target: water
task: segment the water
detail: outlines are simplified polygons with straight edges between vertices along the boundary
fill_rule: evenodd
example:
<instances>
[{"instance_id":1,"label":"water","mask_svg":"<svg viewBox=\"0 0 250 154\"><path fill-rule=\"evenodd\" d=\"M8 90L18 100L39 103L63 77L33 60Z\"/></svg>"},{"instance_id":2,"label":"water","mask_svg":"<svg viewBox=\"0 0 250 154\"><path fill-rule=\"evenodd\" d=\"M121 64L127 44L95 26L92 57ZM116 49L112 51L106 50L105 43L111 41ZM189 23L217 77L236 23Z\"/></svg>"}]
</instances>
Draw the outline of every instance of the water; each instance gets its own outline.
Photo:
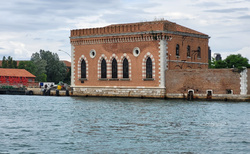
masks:
<instances>
[{"instance_id":1,"label":"water","mask_svg":"<svg viewBox=\"0 0 250 154\"><path fill-rule=\"evenodd\" d=\"M191 102L176 100L109 98L93 98L85 97L81 98L61 97L25 96L20 96L0 95L0 153L88 153L233 153L250 153L250 103L214 102Z\"/></svg>"}]
</instances>

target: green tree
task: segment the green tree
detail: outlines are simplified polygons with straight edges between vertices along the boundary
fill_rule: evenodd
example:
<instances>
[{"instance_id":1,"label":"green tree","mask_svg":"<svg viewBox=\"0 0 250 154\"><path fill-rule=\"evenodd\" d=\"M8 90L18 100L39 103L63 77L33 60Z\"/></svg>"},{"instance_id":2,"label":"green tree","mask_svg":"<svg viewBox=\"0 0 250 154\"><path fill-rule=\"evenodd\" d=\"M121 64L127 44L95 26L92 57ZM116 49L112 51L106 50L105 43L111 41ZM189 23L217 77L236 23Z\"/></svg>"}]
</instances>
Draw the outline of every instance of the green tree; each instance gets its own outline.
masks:
<instances>
[{"instance_id":1,"label":"green tree","mask_svg":"<svg viewBox=\"0 0 250 154\"><path fill-rule=\"evenodd\" d=\"M37 68L34 64L33 61L20 61L18 67L18 69L24 69L35 75L36 71L37 73Z\"/></svg>"},{"instance_id":2,"label":"green tree","mask_svg":"<svg viewBox=\"0 0 250 154\"><path fill-rule=\"evenodd\" d=\"M18 68L17 63L14 59L13 62L13 68Z\"/></svg>"},{"instance_id":3,"label":"green tree","mask_svg":"<svg viewBox=\"0 0 250 154\"><path fill-rule=\"evenodd\" d=\"M13 64L12 57L10 56L8 56L7 63L7 68L13 68Z\"/></svg>"},{"instance_id":4,"label":"green tree","mask_svg":"<svg viewBox=\"0 0 250 154\"><path fill-rule=\"evenodd\" d=\"M17 62L13 60L14 59L10 56L8 56L7 60L5 56L4 55L2 62L2 68L17 68Z\"/></svg>"},{"instance_id":5,"label":"green tree","mask_svg":"<svg viewBox=\"0 0 250 154\"><path fill-rule=\"evenodd\" d=\"M15 68L14 64L13 63L13 58L10 56L8 56L7 63L7 68Z\"/></svg>"},{"instance_id":6,"label":"green tree","mask_svg":"<svg viewBox=\"0 0 250 154\"><path fill-rule=\"evenodd\" d=\"M245 67L249 68L250 66L248 62L248 59L244 57L243 57L239 54L236 55L232 54L233 55L229 55L226 59L222 60L215 61L214 57L211 62L209 64L209 68L234 68L243 69L243 67Z\"/></svg>"},{"instance_id":7,"label":"green tree","mask_svg":"<svg viewBox=\"0 0 250 154\"><path fill-rule=\"evenodd\" d=\"M36 68L35 73L34 71L34 76L35 74L36 78L35 80L40 82L46 82L47 80L46 70L45 67L47 66L47 62L41 58L39 53L33 53L31 57L31 61L32 61ZM46 74L46 80L44 81L44 78Z\"/></svg>"},{"instance_id":8,"label":"green tree","mask_svg":"<svg viewBox=\"0 0 250 154\"><path fill-rule=\"evenodd\" d=\"M40 74L45 73L47 75L47 81L51 82L55 82L57 83L60 81L64 81L64 80L66 76L66 70L67 68L64 63L59 60L59 56L55 53L53 53L49 51L40 50L40 52L38 53L33 54L31 60L36 61L35 64L36 65L40 65L39 67L43 70L43 72ZM43 63L42 66L41 63L42 63ZM44 72L44 69L46 71Z\"/></svg>"},{"instance_id":9,"label":"green tree","mask_svg":"<svg viewBox=\"0 0 250 154\"><path fill-rule=\"evenodd\" d=\"M46 82L47 80L47 75L45 73L41 73L43 74L38 74L40 75L36 76L37 81L42 82Z\"/></svg>"},{"instance_id":10,"label":"green tree","mask_svg":"<svg viewBox=\"0 0 250 154\"><path fill-rule=\"evenodd\" d=\"M249 67L248 59L244 57L241 56L241 54L236 54L238 55L230 55L224 60L227 65L228 68L235 68L242 69L244 67Z\"/></svg>"},{"instance_id":11,"label":"green tree","mask_svg":"<svg viewBox=\"0 0 250 154\"><path fill-rule=\"evenodd\" d=\"M228 67L225 61L223 60L217 60L219 61L215 61L214 69L215 68L228 68Z\"/></svg>"},{"instance_id":12,"label":"green tree","mask_svg":"<svg viewBox=\"0 0 250 154\"><path fill-rule=\"evenodd\" d=\"M4 55L2 62L2 68L7 68L7 64L6 57Z\"/></svg>"}]
</instances>

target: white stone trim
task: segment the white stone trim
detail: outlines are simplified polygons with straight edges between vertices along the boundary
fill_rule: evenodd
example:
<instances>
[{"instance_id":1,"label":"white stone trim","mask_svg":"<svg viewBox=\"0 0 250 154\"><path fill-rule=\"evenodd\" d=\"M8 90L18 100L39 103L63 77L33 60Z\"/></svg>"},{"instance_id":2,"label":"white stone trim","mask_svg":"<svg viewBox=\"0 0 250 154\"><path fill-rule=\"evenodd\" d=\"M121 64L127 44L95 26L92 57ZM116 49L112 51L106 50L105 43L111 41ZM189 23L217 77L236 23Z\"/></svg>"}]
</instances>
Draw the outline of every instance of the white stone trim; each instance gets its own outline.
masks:
<instances>
[{"instance_id":1,"label":"white stone trim","mask_svg":"<svg viewBox=\"0 0 250 154\"><path fill-rule=\"evenodd\" d=\"M240 80L240 86L241 84L240 90L241 90L240 94L243 95L247 95L248 90L247 89L247 69L246 68L239 74L241 75Z\"/></svg>"},{"instance_id":2,"label":"white stone trim","mask_svg":"<svg viewBox=\"0 0 250 154\"><path fill-rule=\"evenodd\" d=\"M106 70L107 72L108 70L108 66L109 62L107 57L103 54L99 57L98 63L98 67L97 65L98 71L97 70L98 79L102 78L101 77L101 63L102 59L105 59L106 63ZM108 73L106 72L107 74L105 75L108 75Z\"/></svg>"},{"instance_id":3,"label":"white stone trim","mask_svg":"<svg viewBox=\"0 0 250 154\"><path fill-rule=\"evenodd\" d=\"M75 86L75 47L72 43L71 46L71 86Z\"/></svg>"},{"instance_id":4,"label":"white stone trim","mask_svg":"<svg viewBox=\"0 0 250 154\"><path fill-rule=\"evenodd\" d=\"M132 73L131 72L132 68L131 64L132 66L131 61L131 59L129 57L125 52L122 57L121 55L121 74L120 78L123 78L123 62L125 58L128 60L129 66L129 78L132 78Z\"/></svg>"},{"instance_id":5,"label":"white stone trim","mask_svg":"<svg viewBox=\"0 0 250 154\"><path fill-rule=\"evenodd\" d=\"M117 55L113 53L111 57L110 58L109 62L107 66L108 66L108 69L106 69L110 71L107 72L107 78L112 78L112 63L113 59L116 59L117 63L117 78L118 76L120 71L119 71L118 67L119 61L118 56L115 56Z\"/></svg>"},{"instance_id":6,"label":"white stone trim","mask_svg":"<svg viewBox=\"0 0 250 154\"><path fill-rule=\"evenodd\" d=\"M146 61L148 57L150 57L152 61L152 78L155 79L155 60L153 56L150 52L147 52L144 56L142 63L142 80L146 78Z\"/></svg>"},{"instance_id":7,"label":"white stone trim","mask_svg":"<svg viewBox=\"0 0 250 154\"><path fill-rule=\"evenodd\" d=\"M84 60L86 64L86 78L88 78L88 63L87 58L83 55L79 58L78 63L78 79L82 78L81 77L81 66L82 60Z\"/></svg>"},{"instance_id":8,"label":"white stone trim","mask_svg":"<svg viewBox=\"0 0 250 154\"><path fill-rule=\"evenodd\" d=\"M118 86L113 86L111 87L74 87L73 90L74 90L73 95L76 96L107 96L126 97L136 97L143 98L141 97L158 98L165 98L166 93L165 88L150 88L142 87L132 88L126 87L122 88Z\"/></svg>"},{"instance_id":9,"label":"white stone trim","mask_svg":"<svg viewBox=\"0 0 250 154\"><path fill-rule=\"evenodd\" d=\"M140 48L136 47L133 49L133 54L136 58L137 57L140 55ZM138 53L135 52L138 51Z\"/></svg>"},{"instance_id":10,"label":"white stone trim","mask_svg":"<svg viewBox=\"0 0 250 154\"><path fill-rule=\"evenodd\" d=\"M161 39L163 40L160 40L159 45L159 50L160 48L159 53L159 87L164 88L165 88L165 77L166 65L166 61L167 45L167 41L165 39Z\"/></svg>"},{"instance_id":11,"label":"white stone trim","mask_svg":"<svg viewBox=\"0 0 250 154\"><path fill-rule=\"evenodd\" d=\"M93 48L92 51L91 49L89 55L91 58L95 58L96 56L96 52ZM94 54L94 55L93 56L93 54Z\"/></svg>"},{"instance_id":12,"label":"white stone trim","mask_svg":"<svg viewBox=\"0 0 250 154\"><path fill-rule=\"evenodd\" d=\"M191 90L192 91L194 95L194 90L193 89L189 89L188 92L188 94Z\"/></svg>"}]
</instances>

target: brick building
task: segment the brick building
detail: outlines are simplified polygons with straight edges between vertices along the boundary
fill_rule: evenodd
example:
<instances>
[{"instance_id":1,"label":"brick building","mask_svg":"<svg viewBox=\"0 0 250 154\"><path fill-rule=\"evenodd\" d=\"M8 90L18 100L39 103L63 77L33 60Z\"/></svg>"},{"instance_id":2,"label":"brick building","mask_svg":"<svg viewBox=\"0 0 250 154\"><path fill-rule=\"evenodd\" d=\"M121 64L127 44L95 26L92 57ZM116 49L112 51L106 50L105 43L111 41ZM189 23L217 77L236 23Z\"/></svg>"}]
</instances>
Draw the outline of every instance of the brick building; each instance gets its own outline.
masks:
<instances>
[{"instance_id":1,"label":"brick building","mask_svg":"<svg viewBox=\"0 0 250 154\"><path fill-rule=\"evenodd\" d=\"M31 86L37 86L38 84L39 83L35 83L35 80L36 76L35 76L29 72L24 69L14 69L4 68L0 68L0 85L6 85L17 86L21 86L21 85L30 87Z\"/></svg>"},{"instance_id":2,"label":"brick building","mask_svg":"<svg viewBox=\"0 0 250 154\"><path fill-rule=\"evenodd\" d=\"M209 36L169 21L164 21L143 22L137 23L112 25L99 28L83 29L71 30L70 42L72 47L71 52L72 60L71 64L72 68L71 86L73 87L75 95L87 95L118 96L145 97L165 97L166 84L165 71L176 69L208 69L208 59L209 55L208 48L208 44Z\"/></svg>"}]
</instances>

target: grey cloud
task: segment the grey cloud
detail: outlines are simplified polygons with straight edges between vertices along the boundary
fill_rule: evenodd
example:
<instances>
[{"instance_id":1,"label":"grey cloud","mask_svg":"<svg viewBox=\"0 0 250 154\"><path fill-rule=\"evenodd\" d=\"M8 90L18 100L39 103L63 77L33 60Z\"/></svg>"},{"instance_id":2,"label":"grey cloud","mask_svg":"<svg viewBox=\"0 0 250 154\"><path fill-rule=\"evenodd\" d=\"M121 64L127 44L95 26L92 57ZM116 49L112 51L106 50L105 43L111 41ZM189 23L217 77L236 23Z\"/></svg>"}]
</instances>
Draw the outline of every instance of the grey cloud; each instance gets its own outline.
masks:
<instances>
[{"instance_id":1,"label":"grey cloud","mask_svg":"<svg viewBox=\"0 0 250 154\"><path fill-rule=\"evenodd\" d=\"M250 19L250 15L246 15L244 16L240 16L239 19Z\"/></svg>"},{"instance_id":2,"label":"grey cloud","mask_svg":"<svg viewBox=\"0 0 250 154\"><path fill-rule=\"evenodd\" d=\"M72 17L81 16L84 14L82 13L88 14L98 12L102 10L102 9L113 8L119 6L115 0L102 1L96 0L90 0L92 1L86 0L82 1L80 0L66 1L56 0L50 1L52 0L45 0L43 1L39 0L41 1L21 2L16 3L16 12L25 14L26 15L31 15L35 14L44 15L52 15L50 16L57 15L62 15L68 17Z\"/></svg>"},{"instance_id":3,"label":"grey cloud","mask_svg":"<svg viewBox=\"0 0 250 154\"><path fill-rule=\"evenodd\" d=\"M202 3L198 3L193 6L204 7L213 7L222 6L218 3L212 2L200 2Z\"/></svg>"},{"instance_id":4,"label":"grey cloud","mask_svg":"<svg viewBox=\"0 0 250 154\"><path fill-rule=\"evenodd\" d=\"M250 9L246 8L231 8L229 9L217 9L209 10L205 10L205 12L220 13L231 13L243 11L247 11Z\"/></svg>"},{"instance_id":5,"label":"grey cloud","mask_svg":"<svg viewBox=\"0 0 250 154\"><path fill-rule=\"evenodd\" d=\"M4 5L5 2L0 5L0 20L6 22L2 22L0 26L0 31L9 31L7 30L16 31L30 31L35 30L54 29L68 25L67 20L73 20L79 17L86 17L104 14L106 10L112 11L113 10L122 10L120 3L120 1L113 0L103 1L96 0L86 1L76 0L72 1L60 0L43 0L38 1L26 0L20 2L16 0L12 3L8 2Z\"/></svg>"},{"instance_id":6,"label":"grey cloud","mask_svg":"<svg viewBox=\"0 0 250 154\"><path fill-rule=\"evenodd\" d=\"M32 40L37 40L38 41L42 39L40 38L35 38Z\"/></svg>"},{"instance_id":7,"label":"grey cloud","mask_svg":"<svg viewBox=\"0 0 250 154\"><path fill-rule=\"evenodd\" d=\"M250 1L250 0L233 0L231 1L227 1L227 3L232 4L237 4L246 2Z\"/></svg>"},{"instance_id":8,"label":"grey cloud","mask_svg":"<svg viewBox=\"0 0 250 154\"><path fill-rule=\"evenodd\" d=\"M125 9L119 12L120 13L112 14L105 14L102 16L107 22L112 23L124 23L139 22L143 19L148 15L150 15L150 14L139 9Z\"/></svg>"},{"instance_id":9,"label":"grey cloud","mask_svg":"<svg viewBox=\"0 0 250 154\"><path fill-rule=\"evenodd\" d=\"M244 43L244 41L231 41L227 36L235 35L244 37L241 40L247 40L249 26L249 13L250 8L247 8L250 0L235 0L208 2L203 2L204 0L198 2L193 0L189 1L182 1L181 5L179 1L172 1L170 5L166 5L170 3L159 0L152 1L152 0L95 0L43 0L5 0L1 2L0 9L0 32L4 32L3 34L10 32L11 35L17 34L16 39L13 35L8 41L22 42L29 51L36 49L38 50L45 47L49 48L54 47L56 52L57 44L60 48L70 51L70 46L69 37L70 33L70 29L78 28L79 25L85 25L81 19L85 21L87 26L92 24L105 23L110 24L138 22L153 20L154 17L158 18L167 17L166 13L174 13L189 14L196 17L193 19L182 17L179 19L169 20L207 34L211 36L210 46L214 48L226 48L225 44L233 44L231 48ZM0 46L1 55L5 52L9 54L17 54L13 52L17 47L12 47L2 46L2 49ZM203 19L210 23L202 25L199 21ZM221 34L218 36L226 36L223 38L217 39L216 34ZM29 33L30 35L25 38L22 36ZM165 5L163 9L158 9ZM231 2L237 2L236 5ZM89 20L85 20L85 16ZM233 32L237 30L237 34ZM231 9L227 8L231 6Z\"/></svg>"}]
</instances>

